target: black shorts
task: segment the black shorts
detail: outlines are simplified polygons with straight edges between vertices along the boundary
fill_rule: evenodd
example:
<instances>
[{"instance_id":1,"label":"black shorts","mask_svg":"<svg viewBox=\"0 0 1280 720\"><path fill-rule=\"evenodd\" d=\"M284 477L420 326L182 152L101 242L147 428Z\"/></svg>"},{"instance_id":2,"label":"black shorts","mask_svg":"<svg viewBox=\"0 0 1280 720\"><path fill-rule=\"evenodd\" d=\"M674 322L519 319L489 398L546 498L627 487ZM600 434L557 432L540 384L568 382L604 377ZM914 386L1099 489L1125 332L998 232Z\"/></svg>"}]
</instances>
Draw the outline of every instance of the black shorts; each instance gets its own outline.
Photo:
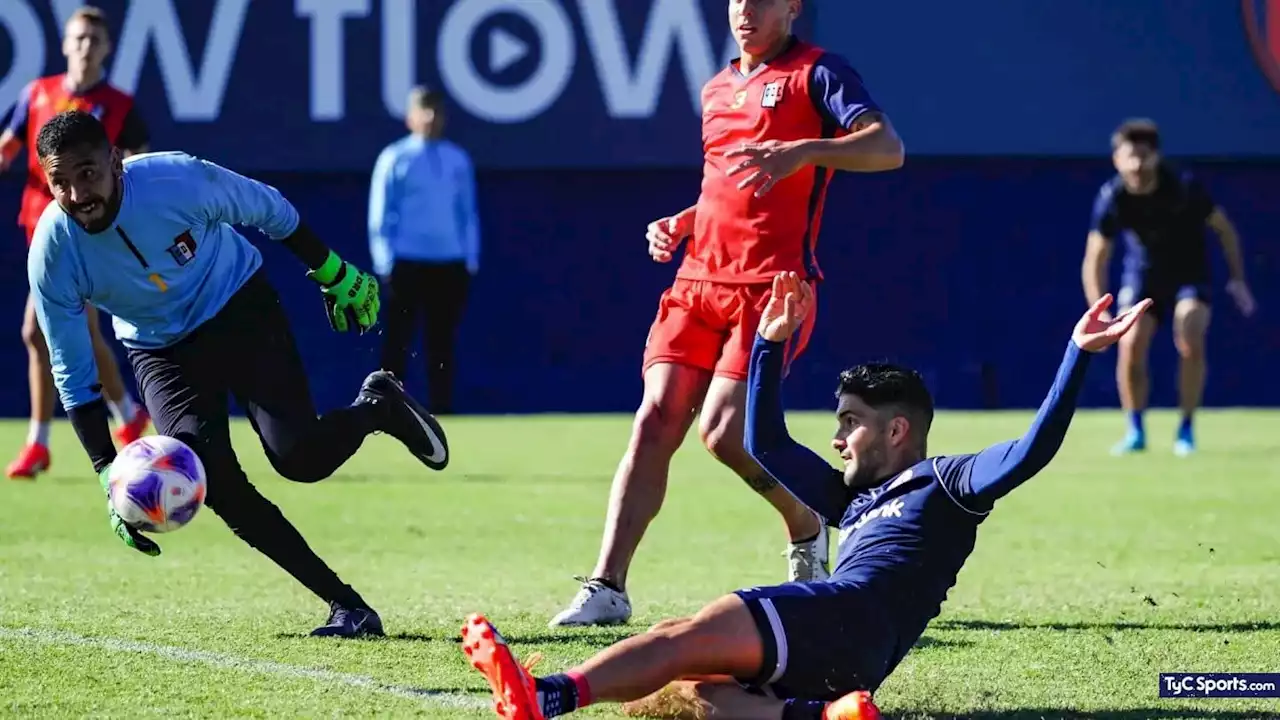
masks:
<instances>
[{"instance_id":1,"label":"black shorts","mask_svg":"<svg viewBox=\"0 0 1280 720\"><path fill-rule=\"evenodd\" d=\"M764 644L764 662L757 678L738 678L749 690L777 698L832 701L858 690L875 691L900 658L896 633L881 607L860 588L824 582L813 582L754 588L737 592L752 614Z\"/></svg>"},{"instance_id":2,"label":"black shorts","mask_svg":"<svg viewBox=\"0 0 1280 720\"><path fill-rule=\"evenodd\" d=\"M1133 274L1125 277L1118 294L1116 304L1121 312L1145 298L1152 298L1153 304L1147 314L1156 319L1159 324L1167 324L1172 317L1174 309L1178 302L1188 299L1198 300L1207 305L1211 304L1211 296L1209 283L1199 278L1156 278Z\"/></svg>"}]
</instances>

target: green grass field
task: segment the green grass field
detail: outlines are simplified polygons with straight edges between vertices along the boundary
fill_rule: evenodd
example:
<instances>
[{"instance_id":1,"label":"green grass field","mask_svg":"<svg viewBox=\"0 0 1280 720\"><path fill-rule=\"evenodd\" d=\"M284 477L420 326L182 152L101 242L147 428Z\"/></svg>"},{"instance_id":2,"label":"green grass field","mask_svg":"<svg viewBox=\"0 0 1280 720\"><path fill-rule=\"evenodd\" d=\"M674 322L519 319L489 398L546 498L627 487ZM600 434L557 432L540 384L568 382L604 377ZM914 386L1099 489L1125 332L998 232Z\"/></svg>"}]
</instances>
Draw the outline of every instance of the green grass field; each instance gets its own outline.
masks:
<instances>
[{"instance_id":1,"label":"green grass field","mask_svg":"<svg viewBox=\"0 0 1280 720\"><path fill-rule=\"evenodd\" d=\"M327 608L230 533L208 510L180 532L157 537L165 553L155 560L127 550L108 530L102 496L68 425L55 428L54 471L35 483L0 482L0 714L51 717L271 717L368 716L487 717L483 680L466 665L455 641L462 619L471 611L488 612L521 654L543 651L542 672L563 669L612 641L741 586L779 582L785 574L782 529L769 508L691 442L679 454L665 508L642 546L630 582L636 617L627 629L552 632L544 624L577 590L572 575L588 573L595 558L610 477L629 430L628 417L450 419L453 465L442 475L422 470L390 439L375 436L338 475L316 486L293 485L272 474L247 424L235 427L242 462L261 490L281 507L322 555L382 613L390 638L350 642L306 638ZM877 696L889 717L1247 718L1280 716L1280 700L1160 700L1156 677L1161 671L1280 672L1280 413L1206 412L1199 423L1200 455L1180 460L1170 454L1174 417L1157 413L1149 420L1153 449L1144 457L1113 459L1106 452L1121 427L1117 413L1081 413L1060 455L1045 472L998 505L941 615ZM935 423L932 452L967 452L1022 433L1029 414L943 414ZM832 424L826 413L793 416L793 432L815 446L826 447ZM0 425L0 448L17 448L24 426ZM618 716L616 707L587 712L594 717Z\"/></svg>"}]
</instances>

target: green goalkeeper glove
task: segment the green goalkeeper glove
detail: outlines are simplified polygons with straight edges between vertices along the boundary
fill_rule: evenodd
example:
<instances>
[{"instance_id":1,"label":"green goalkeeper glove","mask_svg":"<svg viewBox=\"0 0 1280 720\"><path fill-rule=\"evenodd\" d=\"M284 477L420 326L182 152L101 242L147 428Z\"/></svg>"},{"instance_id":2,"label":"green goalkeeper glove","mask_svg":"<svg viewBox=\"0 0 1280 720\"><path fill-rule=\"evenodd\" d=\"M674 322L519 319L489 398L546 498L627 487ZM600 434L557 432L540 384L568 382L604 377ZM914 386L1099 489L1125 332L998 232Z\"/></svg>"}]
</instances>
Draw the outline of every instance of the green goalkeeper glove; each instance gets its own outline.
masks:
<instances>
[{"instance_id":1,"label":"green goalkeeper glove","mask_svg":"<svg viewBox=\"0 0 1280 720\"><path fill-rule=\"evenodd\" d=\"M336 331L345 333L353 322L361 335L376 324L380 304L378 283L374 277L359 270L354 266L344 261L331 250L328 257L320 267L307 273L308 277L319 284L325 301L327 315L331 326Z\"/></svg>"},{"instance_id":2,"label":"green goalkeeper glove","mask_svg":"<svg viewBox=\"0 0 1280 720\"><path fill-rule=\"evenodd\" d=\"M157 544L123 521L116 512L110 500L108 480L110 465L99 473L100 485L108 496L107 506L110 525L114 533L129 547L150 556L157 556L162 552Z\"/></svg>"}]
</instances>

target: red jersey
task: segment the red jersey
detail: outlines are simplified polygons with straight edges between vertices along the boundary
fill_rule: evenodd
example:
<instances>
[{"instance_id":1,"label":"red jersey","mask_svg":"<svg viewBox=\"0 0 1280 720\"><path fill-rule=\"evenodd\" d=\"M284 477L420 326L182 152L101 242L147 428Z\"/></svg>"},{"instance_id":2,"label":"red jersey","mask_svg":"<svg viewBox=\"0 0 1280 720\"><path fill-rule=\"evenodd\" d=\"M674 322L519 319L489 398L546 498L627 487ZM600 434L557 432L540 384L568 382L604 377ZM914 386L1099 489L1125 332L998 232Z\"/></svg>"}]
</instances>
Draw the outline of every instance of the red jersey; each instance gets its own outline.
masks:
<instances>
[{"instance_id":1,"label":"red jersey","mask_svg":"<svg viewBox=\"0 0 1280 720\"><path fill-rule=\"evenodd\" d=\"M136 111L132 96L102 81L85 91L76 94L68 90L64 74L37 79L23 89L10 121L9 128L26 145L28 161L28 176L23 195L18 223L30 230L34 228L47 205L53 199L48 189L47 181L36 152L36 141L40 130L49 119L63 111L80 110L93 114L104 124L109 140L122 149L136 150L148 144L147 131Z\"/></svg>"},{"instance_id":2,"label":"red jersey","mask_svg":"<svg viewBox=\"0 0 1280 720\"><path fill-rule=\"evenodd\" d=\"M879 110L865 89L859 76L845 60L810 44L793 39L792 45L771 61L755 69L750 75L743 75L735 61L709 81L702 90L702 129L705 163L693 234L676 277L739 284L770 282L778 272L793 271L815 280L822 277L814 254L831 170L808 165L775 184L763 197L754 197L754 188L739 190L737 186L751 171L730 175L726 172L741 160L724 156L725 151L750 143L836 137L845 134L862 113Z\"/></svg>"}]
</instances>

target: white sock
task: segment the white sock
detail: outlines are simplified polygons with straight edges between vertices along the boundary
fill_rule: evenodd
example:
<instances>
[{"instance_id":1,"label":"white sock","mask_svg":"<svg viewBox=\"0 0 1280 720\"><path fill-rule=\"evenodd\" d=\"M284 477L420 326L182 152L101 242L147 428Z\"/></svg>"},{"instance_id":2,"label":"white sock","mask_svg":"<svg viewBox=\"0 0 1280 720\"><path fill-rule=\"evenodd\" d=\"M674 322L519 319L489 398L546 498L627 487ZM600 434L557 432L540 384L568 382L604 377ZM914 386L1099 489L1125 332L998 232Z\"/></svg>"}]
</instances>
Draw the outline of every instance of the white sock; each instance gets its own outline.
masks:
<instances>
[{"instance_id":1,"label":"white sock","mask_svg":"<svg viewBox=\"0 0 1280 720\"><path fill-rule=\"evenodd\" d=\"M48 447L50 436L50 423L41 421L31 420L29 424L28 444L37 444Z\"/></svg>"},{"instance_id":2,"label":"white sock","mask_svg":"<svg viewBox=\"0 0 1280 720\"><path fill-rule=\"evenodd\" d=\"M122 425L130 423L136 418L137 406L130 396L126 393L120 403L107 400L107 404L113 416L117 423Z\"/></svg>"}]
</instances>

